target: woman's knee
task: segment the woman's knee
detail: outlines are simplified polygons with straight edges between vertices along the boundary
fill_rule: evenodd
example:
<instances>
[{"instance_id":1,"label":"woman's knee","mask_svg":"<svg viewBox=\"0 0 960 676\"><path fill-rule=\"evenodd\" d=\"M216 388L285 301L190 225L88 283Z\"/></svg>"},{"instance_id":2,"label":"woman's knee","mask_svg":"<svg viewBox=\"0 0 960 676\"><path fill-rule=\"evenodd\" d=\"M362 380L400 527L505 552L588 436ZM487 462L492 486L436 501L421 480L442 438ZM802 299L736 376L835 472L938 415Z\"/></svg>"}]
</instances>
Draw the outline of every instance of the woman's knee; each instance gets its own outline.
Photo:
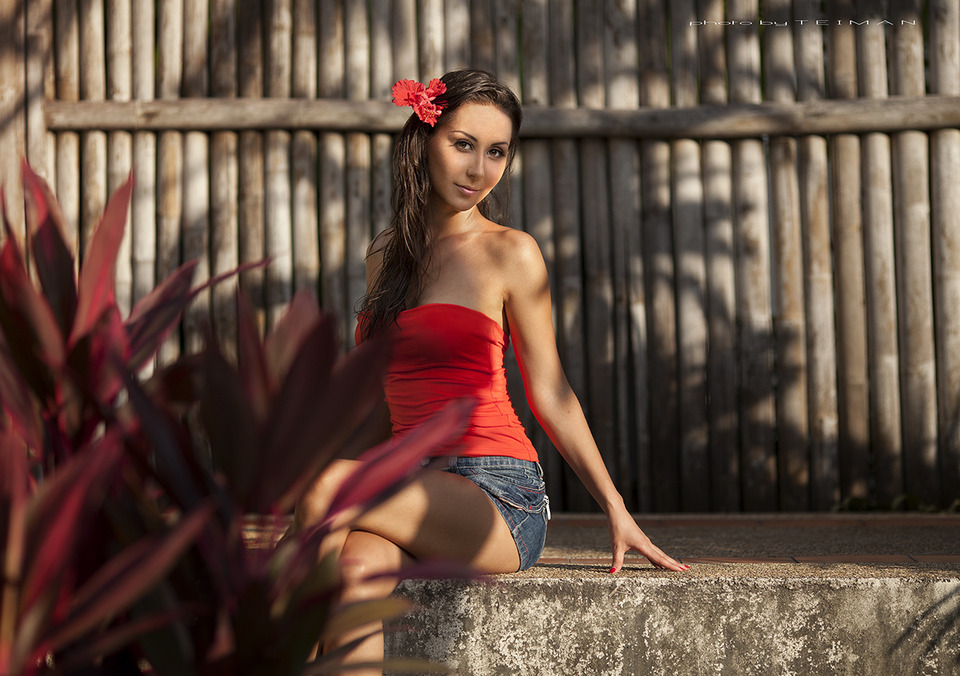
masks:
<instances>
[{"instance_id":1,"label":"woman's knee","mask_svg":"<svg viewBox=\"0 0 960 676\"><path fill-rule=\"evenodd\" d=\"M363 531L350 531L345 540L339 561L339 565L342 587L341 598L345 601L351 601L385 597L391 593L397 584L397 578L389 574L399 570L404 562L404 551L392 542L374 534Z\"/></svg>"},{"instance_id":2,"label":"woman's knee","mask_svg":"<svg viewBox=\"0 0 960 676\"><path fill-rule=\"evenodd\" d=\"M333 499L338 491L355 467L355 462L347 460L338 460L331 463L312 483L296 503L294 514L294 523L296 528L300 529L316 525L325 519Z\"/></svg>"}]
</instances>

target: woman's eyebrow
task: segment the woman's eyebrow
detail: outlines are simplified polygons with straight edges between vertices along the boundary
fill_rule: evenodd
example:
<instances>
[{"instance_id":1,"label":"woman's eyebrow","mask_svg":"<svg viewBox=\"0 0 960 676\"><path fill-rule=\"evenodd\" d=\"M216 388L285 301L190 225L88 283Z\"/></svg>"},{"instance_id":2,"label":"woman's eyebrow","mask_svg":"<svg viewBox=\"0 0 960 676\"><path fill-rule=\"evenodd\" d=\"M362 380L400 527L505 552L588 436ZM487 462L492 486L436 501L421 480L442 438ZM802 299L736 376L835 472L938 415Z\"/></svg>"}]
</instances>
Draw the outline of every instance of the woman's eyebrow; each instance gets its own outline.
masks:
<instances>
[{"instance_id":1,"label":"woman's eyebrow","mask_svg":"<svg viewBox=\"0 0 960 676\"><path fill-rule=\"evenodd\" d=\"M465 136L474 143L478 143L478 139L471 134L462 130L457 129L453 129L452 132L461 134ZM509 146L509 141L501 141L490 144L493 146Z\"/></svg>"}]
</instances>

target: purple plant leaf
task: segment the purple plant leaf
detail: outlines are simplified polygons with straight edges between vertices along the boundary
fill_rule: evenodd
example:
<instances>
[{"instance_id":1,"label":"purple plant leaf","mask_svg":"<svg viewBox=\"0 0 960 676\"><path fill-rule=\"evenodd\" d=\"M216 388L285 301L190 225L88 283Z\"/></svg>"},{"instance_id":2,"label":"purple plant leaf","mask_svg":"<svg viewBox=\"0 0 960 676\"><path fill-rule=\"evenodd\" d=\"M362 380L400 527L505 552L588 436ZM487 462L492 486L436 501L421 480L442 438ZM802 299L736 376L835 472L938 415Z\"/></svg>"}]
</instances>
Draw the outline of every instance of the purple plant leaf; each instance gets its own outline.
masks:
<instances>
[{"instance_id":1,"label":"purple plant leaf","mask_svg":"<svg viewBox=\"0 0 960 676\"><path fill-rule=\"evenodd\" d=\"M123 378L130 403L137 416L141 429L149 440L151 449L155 451L157 459L156 479L165 485L170 497L184 510L193 510L201 504L203 491L208 487L203 485L203 478L197 470L195 462L190 462L193 456L184 447L186 443L178 434L178 428L175 422L148 397L142 386L127 372L123 372Z\"/></svg>"},{"instance_id":2,"label":"purple plant leaf","mask_svg":"<svg viewBox=\"0 0 960 676\"><path fill-rule=\"evenodd\" d=\"M33 171L24 158L21 169L25 203L25 213L31 238L31 246L35 268L45 294L57 319L62 335L67 335L73 323L77 306L77 286L73 256L63 237L65 219L55 198L47 183Z\"/></svg>"},{"instance_id":3,"label":"purple plant leaf","mask_svg":"<svg viewBox=\"0 0 960 676\"><path fill-rule=\"evenodd\" d=\"M174 610L136 619L126 620L117 627L98 634L92 641L86 642L78 649L73 649L65 655L58 656L57 666L60 673L82 672L83 668L93 663L101 656L108 655L146 635L168 626L173 623L190 617L199 613L203 609L190 605L185 605Z\"/></svg>"},{"instance_id":4,"label":"purple plant leaf","mask_svg":"<svg viewBox=\"0 0 960 676\"><path fill-rule=\"evenodd\" d=\"M91 330L107 308L115 303L115 266L126 224L128 208L133 188L133 177L132 172L123 185L111 196L98 224L92 235L87 253L82 263L79 283L77 311L68 343L72 345Z\"/></svg>"},{"instance_id":5,"label":"purple plant leaf","mask_svg":"<svg viewBox=\"0 0 960 676\"><path fill-rule=\"evenodd\" d=\"M214 456L227 479L227 486L232 495L243 504L254 482L260 479L257 475L260 441L254 411L244 392L244 388L239 376L230 366L217 348L212 344L204 354L204 385L200 400L203 422Z\"/></svg>"},{"instance_id":6,"label":"purple plant leaf","mask_svg":"<svg viewBox=\"0 0 960 676\"><path fill-rule=\"evenodd\" d=\"M120 317L119 309L115 305L108 308L90 333L88 372L86 382L95 401L105 404L111 403L122 388L122 378L117 365L126 363L129 357L130 348L127 335Z\"/></svg>"},{"instance_id":7,"label":"purple plant leaf","mask_svg":"<svg viewBox=\"0 0 960 676\"><path fill-rule=\"evenodd\" d=\"M265 345L267 366L274 382L282 382L300 350L304 340L311 334L318 321L323 320L335 325L335 318L329 313L322 315L315 298L309 290L303 289L296 294L273 330L266 338ZM329 372L337 352L329 352L330 365L324 372Z\"/></svg>"},{"instance_id":8,"label":"purple plant leaf","mask_svg":"<svg viewBox=\"0 0 960 676\"><path fill-rule=\"evenodd\" d=\"M342 511L358 506L365 509L376 503L402 484L421 467L421 460L428 457L441 446L459 438L475 405L474 400L453 400L426 421L400 439L394 438L367 452L358 459L360 463L355 471L344 481L329 507L327 519L331 520Z\"/></svg>"},{"instance_id":9,"label":"purple plant leaf","mask_svg":"<svg viewBox=\"0 0 960 676\"><path fill-rule=\"evenodd\" d=\"M215 510L215 504L207 502L185 517L162 538L148 538L128 547L99 570L76 594L70 615L46 636L44 642L50 649L55 650L78 638L97 625L123 611L157 585L167 574L208 525Z\"/></svg>"},{"instance_id":10,"label":"purple plant leaf","mask_svg":"<svg viewBox=\"0 0 960 676\"><path fill-rule=\"evenodd\" d=\"M182 313L200 293L230 278L266 264L262 261L248 263L211 278L197 287L189 288L197 261L188 261L170 275L157 287L135 305L125 323L130 337L132 352L129 367L137 371L153 356L166 337L175 326Z\"/></svg>"},{"instance_id":11,"label":"purple plant leaf","mask_svg":"<svg viewBox=\"0 0 960 676\"><path fill-rule=\"evenodd\" d=\"M22 575L26 535L26 507L31 479L25 450L21 441L11 428L0 425L0 545L3 553L0 559L5 579L16 580ZM17 602L15 595L14 586L4 584L0 592L0 627L9 628L15 626Z\"/></svg>"},{"instance_id":12,"label":"purple plant leaf","mask_svg":"<svg viewBox=\"0 0 960 676\"><path fill-rule=\"evenodd\" d=\"M0 407L7 413L13 426L32 449L39 450L43 449L43 427L37 400L32 394L28 385L20 372L16 367L2 334L0 334Z\"/></svg>"},{"instance_id":13,"label":"purple plant leaf","mask_svg":"<svg viewBox=\"0 0 960 676\"><path fill-rule=\"evenodd\" d=\"M25 574L21 607L26 609L37 603L42 595L57 591L62 574L72 565L72 553L82 530L82 523L92 510L97 507L109 484L120 468L123 445L117 433L109 432L96 445L59 466L56 472L42 483L28 511L28 535Z\"/></svg>"},{"instance_id":14,"label":"purple plant leaf","mask_svg":"<svg viewBox=\"0 0 960 676\"><path fill-rule=\"evenodd\" d=\"M190 261L182 265L149 293L137 302L125 322L131 353L127 366L136 371L146 364L156 353L160 346L176 325L183 311L190 302L190 288L198 261Z\"/></svg>"},{"instance_id":15,"label":"purple plant leaf","mask_svg":"<svg viewBox=\"0 0 960 676\"><path fill-rule=\"evenodd\" d=\"M274 414L267 429L257 474L262 479L254 486L258 491L255 505L266 512L274 507L283 513L292 508L300 494L363 421L382 396L382 376L390 357L385 341L371 340L352 350L337 363L329 379L324 378L323 370L330 361L330 353L336 351L336 342L332 335L332 321L325 321L320 323L305 340L274 403Z\"/></svg>"},{"instance_id":16,"label":"purple plant leaf","mask_svg":"<svg viewBox=\"0 0 960 676\"><path fill-rule=\"evenodd\" d=\"M279 388L279 380L270 377L252 306L245 294L238 288L236 293L238 358L239 373L253 412L258 422L264 422L268 415L271 400Z\"/></svg>"},{"instance_id":17,"label":"purple plant leaf","mask_svg":"<svg viewBox=\"0 0 960 676\"><path fill-rule=\"evenodd\" d=\"M65 345L55 317L47 301L35 288L29 278L15 241L9 238L0 249L0 329L4 333L11 356L26 381L41 399L53 396L53 376L63 368L66 358Z\"/></svg>"}]
</instances>

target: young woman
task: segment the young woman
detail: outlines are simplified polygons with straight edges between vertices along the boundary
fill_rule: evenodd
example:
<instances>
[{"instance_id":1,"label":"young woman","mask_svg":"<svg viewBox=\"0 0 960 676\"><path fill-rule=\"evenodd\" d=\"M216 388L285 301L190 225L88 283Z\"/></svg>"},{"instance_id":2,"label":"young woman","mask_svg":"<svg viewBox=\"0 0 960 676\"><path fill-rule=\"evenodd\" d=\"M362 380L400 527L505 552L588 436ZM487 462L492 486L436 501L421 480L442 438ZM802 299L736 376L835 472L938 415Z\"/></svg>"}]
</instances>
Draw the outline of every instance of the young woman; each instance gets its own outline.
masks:
<instances>
[{"instance_id":1,"label":"young woman","mask_svg":"<svg viewBox=\"0 0 960 676\"><path fill-rule=\"evenodd\" d=\"M534 565L542 550L549 511L536 451L526 436L507 395L503 356L512 340L531 408L550 438L607 515L612 552L612 574L621 568L626 550L636 550L658 568L679 571L688 569L653 545L628 512L603 463L580 406L563 373L556 346L546 266L535 240L524 232L500 225L493 190L508 170L516 150L522 113L516 96L493 76L478 70L458 70L427 86L403 80L394 87L394 101L415 107L397 142L394 161L394 216L391 227L374 239L367 260L368 294L362 302L358 338L362 340L381 331L394 331L394 354L384 387L394 434L403 434L455 397L474 396L478 403L449 468L424 470L416 480L382 504L345 525L330 546L339 549L344 584L343 602L389 595L396 583L388 578L366 579L372 574L396 570L411 559L439 558L462 562L483 573L509 573ZM351 470L351 461L340 461L325 472L298 507L295 522L301 528L321 518L335 490ZM382 636L367 640L350 655L351 662L381 659Z\"/></svg>"}]
</instances>

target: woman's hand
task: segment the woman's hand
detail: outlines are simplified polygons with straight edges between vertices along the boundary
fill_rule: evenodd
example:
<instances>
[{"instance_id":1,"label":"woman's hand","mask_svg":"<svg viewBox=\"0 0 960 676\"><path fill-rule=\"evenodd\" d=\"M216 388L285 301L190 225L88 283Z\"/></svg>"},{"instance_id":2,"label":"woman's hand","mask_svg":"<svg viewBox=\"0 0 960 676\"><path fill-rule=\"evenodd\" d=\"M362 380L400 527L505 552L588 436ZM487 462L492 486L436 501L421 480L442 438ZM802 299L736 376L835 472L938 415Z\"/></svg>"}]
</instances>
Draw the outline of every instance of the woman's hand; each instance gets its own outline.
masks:
<instances>
[{"instance_id":1,"label":"woman's hand","mask_svg":"<svg viewBox=\"0 0 960 676\"><path fill-rule=\"evenodd\" d=\"M657 568L680 572L689 570L689 566L681 563L670 557L652 543L640 528L630 514L625 512L608 515L608 526L613 555L612 566L609 573L615 573L622 568L626 551L636 551L645 557Z\"/></svg>"}]
</instances>

